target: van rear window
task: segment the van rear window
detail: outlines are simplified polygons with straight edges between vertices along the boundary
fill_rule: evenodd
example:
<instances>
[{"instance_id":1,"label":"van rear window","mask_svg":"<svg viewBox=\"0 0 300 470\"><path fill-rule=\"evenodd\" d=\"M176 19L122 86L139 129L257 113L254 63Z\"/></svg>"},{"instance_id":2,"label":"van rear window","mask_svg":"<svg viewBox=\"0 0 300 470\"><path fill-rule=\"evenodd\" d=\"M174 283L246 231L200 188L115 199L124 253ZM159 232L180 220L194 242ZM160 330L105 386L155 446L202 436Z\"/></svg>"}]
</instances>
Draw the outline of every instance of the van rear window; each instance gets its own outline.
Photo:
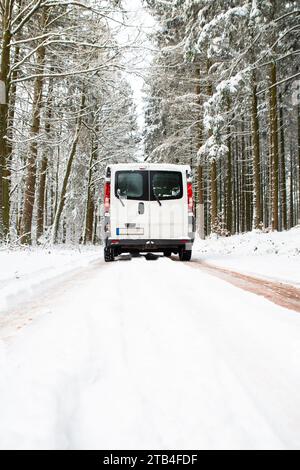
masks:
<instances>
[{"instance_id":1,"label":"van rear window","mask_svg":"<svg viewBox=\"0 0 300 470\"><path fill-rule=\"evenodd\" d=\"M182 174L181 172L163 171L150 171L151 177L151 200L158 198L161 200L182 199L183 195L183 189Z\"/></svg>"},{"instance_id":2,"label":"van rear window","mask_svg":"<svg viewBox=\"0 0 300 470\"><path fill-rule=\"evenodd\" d=\"M183 196L183 186L182 173L180 172L166 171L121 171L116 172L115 183L115 196L130 200L153 201L157 199L164 200L181 199Z\"/></svg>"},{"instance_id":3,"label":"van rear window","mask_svg":"<svg viewBox=\"0 0 300 470\"><path fill-rule=\"evenodd\" d=\"M116 173L115 192L116 197L118 197L135 200L148 200L148 172L144 171L120 171Z\"/></svg>"}]
</instances>

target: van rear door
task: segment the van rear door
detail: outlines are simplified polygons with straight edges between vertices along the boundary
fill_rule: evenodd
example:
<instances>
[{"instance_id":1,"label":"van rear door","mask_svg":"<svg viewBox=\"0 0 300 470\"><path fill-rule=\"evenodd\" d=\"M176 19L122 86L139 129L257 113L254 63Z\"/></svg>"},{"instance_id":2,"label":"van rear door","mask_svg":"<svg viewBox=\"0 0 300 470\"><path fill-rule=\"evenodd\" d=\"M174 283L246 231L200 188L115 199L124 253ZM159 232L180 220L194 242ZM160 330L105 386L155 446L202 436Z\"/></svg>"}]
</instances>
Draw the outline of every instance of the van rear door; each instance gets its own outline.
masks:
<instances>
[{"instance_id":1,"label":"van rear door","mask_svg":"<svg viewBox=\"0 0 300 470\"><path fill-rule=\"evenodd\" d=\"M148 171L142 170L121 170L115 172L112 179L112 187L114 202L113 208L111 212L111 236L119 239L149 239L150 235L149 230L150 223L149 200L149 175Z\"/></svg>"},{"instance_id":2,"label":"van rear door","mask_svg":"<svg viewBox=\"0 0 300 470\"><path fill-rule=\"evenodd\" d=\"M181 170L174 171L172 170L150 170L150 239L155 240L163 239L167 240L187 238L188 234L188 207L186 181L186 173Z\"/></svg>"}]
</instances>

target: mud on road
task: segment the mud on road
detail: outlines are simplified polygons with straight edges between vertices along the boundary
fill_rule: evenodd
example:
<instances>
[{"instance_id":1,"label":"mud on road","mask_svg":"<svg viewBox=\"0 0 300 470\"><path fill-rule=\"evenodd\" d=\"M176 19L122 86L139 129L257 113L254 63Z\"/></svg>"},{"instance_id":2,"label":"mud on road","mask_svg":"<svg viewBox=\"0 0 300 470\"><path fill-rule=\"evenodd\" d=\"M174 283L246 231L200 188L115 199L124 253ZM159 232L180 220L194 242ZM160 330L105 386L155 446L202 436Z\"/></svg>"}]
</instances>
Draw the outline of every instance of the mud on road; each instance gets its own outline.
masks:
<instances>
[{"instance_id":1,"label":"mud on road","mask_svg":"<svg viewBox=\"0 0 300 470\"><path fill-rule=\"evenodd\" d=\"M264 297L275 304L300 313L300 289L291 285L259 278L244 274L224 268L211 265L201 261L192 261L186 264L195 269L199 269L205 273L209 274L230 283L231 284L244 290Z\"/></svg>"}]
</instances>

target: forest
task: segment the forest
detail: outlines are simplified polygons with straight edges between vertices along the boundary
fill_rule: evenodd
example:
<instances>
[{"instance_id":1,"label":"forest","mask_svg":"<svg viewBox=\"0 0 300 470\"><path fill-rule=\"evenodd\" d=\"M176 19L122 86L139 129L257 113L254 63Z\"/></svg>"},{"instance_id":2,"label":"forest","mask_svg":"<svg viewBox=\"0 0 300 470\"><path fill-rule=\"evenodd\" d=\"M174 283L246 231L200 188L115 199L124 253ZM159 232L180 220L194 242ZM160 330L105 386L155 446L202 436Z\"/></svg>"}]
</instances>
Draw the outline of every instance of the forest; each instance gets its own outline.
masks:
<instances>
[{"instance_id":1,"label":"forest","mask_svg":"<svg viewBox=\"0 0 300 470\"><path fill-rule=\"evenodd\" d=\"M124 42L130 2L115 0L0 0L1 63L0 80L0 243L18 244L73 243L101 243L101 235L104 171L108 163L137 161L183 163L193 168L198 230L202 238L213 233L223 236L255 230L280 231L294 227L300 220L300 91L299 50L300 10L298 1L260 0L141 0L141 6L153 19L155 26L145 32L143 41L138 33ZM139 125L136 99L128 74L143 78L143 126ZM149 66L142 68L133 57L149 54Z\"/></svg>"}]
</instances>

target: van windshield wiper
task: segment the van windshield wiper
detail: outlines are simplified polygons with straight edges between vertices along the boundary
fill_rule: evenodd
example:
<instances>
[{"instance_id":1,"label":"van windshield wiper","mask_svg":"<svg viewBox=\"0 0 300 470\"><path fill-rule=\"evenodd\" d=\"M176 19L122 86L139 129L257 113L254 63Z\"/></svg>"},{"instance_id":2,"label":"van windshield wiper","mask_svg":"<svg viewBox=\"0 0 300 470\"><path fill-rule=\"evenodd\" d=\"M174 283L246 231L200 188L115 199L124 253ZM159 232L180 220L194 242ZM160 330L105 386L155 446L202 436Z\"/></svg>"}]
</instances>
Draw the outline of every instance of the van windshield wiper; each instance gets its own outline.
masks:
<instances>
[{"instance_id":1,"label":"van windshield wiper","mask_svg":"<svg viewBox=\"0 0 300 470\"><path fill-rule=\"evenodd\" d=\"M154 193L154 196L159 205L162 206L161 202L158 196Z\"/></svg>"},{"instance_id":2,"label":"van windshield wiper","mask_svg":"<svg viewBox=\"0 0 300 470\"><path fill-rule=\"evenodd\" d=\"M120 196L121 194L121 192L119 188L117 191L117 197L121 203L124 208L125 206L125 205L122 200Z\"/></svg>"}]
</instances>

